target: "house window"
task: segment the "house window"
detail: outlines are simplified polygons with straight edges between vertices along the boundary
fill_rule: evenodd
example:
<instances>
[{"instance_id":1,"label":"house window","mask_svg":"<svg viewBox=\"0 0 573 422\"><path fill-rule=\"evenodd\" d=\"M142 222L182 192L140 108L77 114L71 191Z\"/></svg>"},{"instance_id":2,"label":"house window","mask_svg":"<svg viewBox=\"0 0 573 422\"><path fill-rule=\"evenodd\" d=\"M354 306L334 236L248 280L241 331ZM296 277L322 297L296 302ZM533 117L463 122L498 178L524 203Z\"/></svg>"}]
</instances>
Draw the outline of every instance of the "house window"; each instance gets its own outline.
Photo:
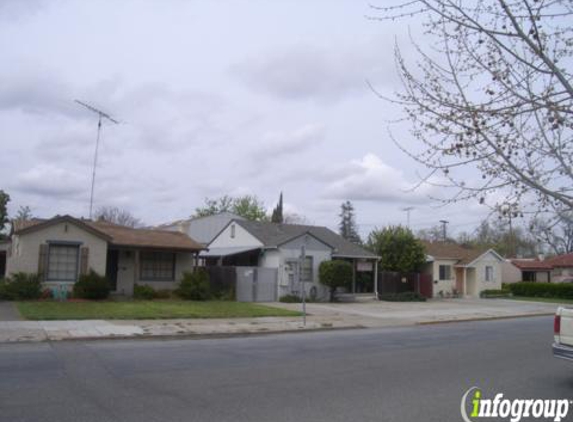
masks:
<instances>
[{"instance_id":1,"label":"house window","mask_svg":"<svg viewBox=\"0 0 573 422\"><path fill-rule=\"evenodd\" d=\"M311 256L306 256L303 263L301 271L301 281L310 282L314 281L313 280L313 257Z\"/></svg>"},{"instance_id":2,"label":"house window","mask_svg":"<svg viewBox=\"0 0 573 422\"><path fill-rule=\"evenodd\" d=\"M175 254L167 252L141 252L140 257L140 279L150 281L173 281L175 277Z\"/></svg>"},{"instance_id":3,"label":"house window","mask_svg":"<svg viewBox=\"0 0 573 422\"><path fill-rule=\"evenodd\" d=\"M439 268L439 279L442 280L451 280L451 271L452 267L449 265L440 265Z\"/></svg>"},{"instance_id":4,"label":"house window","mask_svg":"<svg viewBox=\"0 0 573 422\"><path fill-rule=\"evenodd\" d=\"M68 281L73 282L77 281L79 257L79 245L57 244L49 244L48 258L47 281Z\"/></svg>"},{"instance_id":5,"label":"house window","mask_svg":"<svg viewBox=\"0 0 573 422\"><path fill-rule=\"evenodd\" d=\"M490 282L494 281L494 270L492 266L486 266L485 269L485 280L486 282Z\"/></svg>"}]
</instances>

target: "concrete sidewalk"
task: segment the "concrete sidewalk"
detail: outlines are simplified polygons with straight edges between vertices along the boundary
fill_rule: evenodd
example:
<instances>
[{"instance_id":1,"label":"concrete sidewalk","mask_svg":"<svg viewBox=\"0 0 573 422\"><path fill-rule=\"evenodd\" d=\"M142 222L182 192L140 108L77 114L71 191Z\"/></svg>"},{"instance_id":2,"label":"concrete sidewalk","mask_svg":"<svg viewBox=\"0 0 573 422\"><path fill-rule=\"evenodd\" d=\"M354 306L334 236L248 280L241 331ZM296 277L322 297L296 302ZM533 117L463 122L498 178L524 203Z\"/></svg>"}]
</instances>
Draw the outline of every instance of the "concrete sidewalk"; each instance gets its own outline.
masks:
<instances>
[{"instance_id":1,"label":"concrete sidewalk","mask_svg":"<svg viewBox=\"0 0 573 422\"><path fill-rule=\"evenodd\" d=\"M219 319L131 320L31 321L0 321L0 343L11 342L29 342L86 339L135 338L189 336L203 337L208 336L226 336L326 329L390 327L462 321L552 315L559 305L536 302L527 302L498 299L485 300L457 299L444 299L425 302L396 303L367 300L363 302L331 304L327 303L315 303L307 304L307 325L303 326L301 317L275 317ZM301 310L301 304L272 303L266 305L293 310Z\"/></svg>"}]
</instances>

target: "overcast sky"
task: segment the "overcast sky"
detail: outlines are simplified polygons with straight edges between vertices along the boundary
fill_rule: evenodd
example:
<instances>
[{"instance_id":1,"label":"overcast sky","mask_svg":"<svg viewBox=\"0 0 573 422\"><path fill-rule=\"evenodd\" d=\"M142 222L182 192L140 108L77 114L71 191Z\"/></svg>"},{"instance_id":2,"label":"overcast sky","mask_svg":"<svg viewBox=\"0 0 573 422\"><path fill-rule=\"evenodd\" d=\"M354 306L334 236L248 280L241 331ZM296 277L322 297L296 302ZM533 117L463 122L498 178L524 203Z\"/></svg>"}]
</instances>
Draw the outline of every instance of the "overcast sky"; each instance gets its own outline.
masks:
<instances>
[{"instance_id":1,"label":"overcast sky","mask_svg":"<svg viewBox=\"0 0 573 422\"><path fill-rule=\"evenodd\" d=\"M341 201L352 200L362 235L376 227L407 222L403 207L411 207L411 227L416 230L432 226L445 217L454 231L471 230L488 211L473 203L438 208L426 196L440 194L428 186L409 192L424 169L416 165L388 139L388 121L400 116L400 109L379 99L367 86L366 80L386 95L400 89L392 56L395 40L410 54L406 22L379 22L365 18L373 13L367 3L358 0L290 1L142 1L0 0L0 147L0 188L11 194L10 212L15 213L19 206L30 205L35 216L48 217L61 213L87 217L97 122L97 116L73 102L77 98L101 108L121 121L120 125L103 124L95 192L95 206L110 205L126 209L149 225L187 217L210 196L255 194L271 209L283 190L286 210L306 216L310 222L336 228ZM405 145L412 142L406 125L392 130ZM420 23L409 21L412 34L420 34Z\"/></svg>"}]
</instances>

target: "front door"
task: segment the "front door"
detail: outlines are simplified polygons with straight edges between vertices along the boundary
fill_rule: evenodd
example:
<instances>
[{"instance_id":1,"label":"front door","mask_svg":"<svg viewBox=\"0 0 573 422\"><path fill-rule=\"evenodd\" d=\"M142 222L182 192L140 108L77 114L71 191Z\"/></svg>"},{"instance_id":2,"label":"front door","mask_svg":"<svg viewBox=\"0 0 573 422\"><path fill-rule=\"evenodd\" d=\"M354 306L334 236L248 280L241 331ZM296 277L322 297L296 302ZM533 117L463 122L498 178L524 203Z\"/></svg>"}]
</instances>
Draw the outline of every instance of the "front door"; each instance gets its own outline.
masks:
<instances>
[{"instance_id":1,"label":"front door","mask_svg":"<svg viewBox=\"0 0 573 422\"><path fill-rule=\"evenodd\" d=\"M108 250L107 257L106 273L106 277L110 283L112 292L117 290L118 261L119 259L119 250Z\"/></svg>"}]
</instances>

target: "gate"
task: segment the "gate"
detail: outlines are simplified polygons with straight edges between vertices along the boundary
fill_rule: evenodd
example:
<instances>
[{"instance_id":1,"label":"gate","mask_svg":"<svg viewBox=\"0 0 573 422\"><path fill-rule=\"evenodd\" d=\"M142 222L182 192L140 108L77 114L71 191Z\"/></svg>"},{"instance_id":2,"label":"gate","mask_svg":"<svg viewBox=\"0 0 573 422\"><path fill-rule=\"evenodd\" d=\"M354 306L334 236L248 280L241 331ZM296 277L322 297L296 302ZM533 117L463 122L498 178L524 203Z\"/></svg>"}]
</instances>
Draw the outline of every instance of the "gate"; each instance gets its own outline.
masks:
<instances>
[{"instance_id":1,"label":"gate","mask_svg":"<svg viewBox=\"0 0 573 422\"><path fill-rule=\"evenodd\" d=\"M236 300L240 302L273 302L277 300L277 283L278 273L277 269L270 268L250 267L235 267L236 273Z\"/></svg>"},{"instance_id":2,"label":"gate","mask_svg":"<svg viewBox=\"0 0 573 422\"><path fill-rule=\"evenodd\" d=\"M378 274L378 292L381 294L391 294L407 292L415 292L427 298L432 298L433 290L433 286L431 276L428 274L416 273L404 273L385 271L380 271Z\"/></svg>"}]
</instances>

